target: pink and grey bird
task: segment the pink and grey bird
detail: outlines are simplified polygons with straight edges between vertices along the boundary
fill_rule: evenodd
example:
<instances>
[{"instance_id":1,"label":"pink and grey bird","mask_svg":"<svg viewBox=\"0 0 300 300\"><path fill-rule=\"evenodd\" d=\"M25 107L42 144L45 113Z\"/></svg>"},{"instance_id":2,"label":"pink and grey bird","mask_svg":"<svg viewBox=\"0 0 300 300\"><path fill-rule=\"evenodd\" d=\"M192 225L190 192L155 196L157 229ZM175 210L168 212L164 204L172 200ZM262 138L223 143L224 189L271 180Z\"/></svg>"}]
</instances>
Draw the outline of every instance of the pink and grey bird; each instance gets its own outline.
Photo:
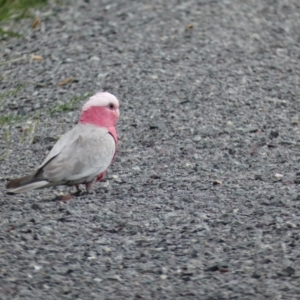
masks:
<instances>
[{"instance_id":1,"label":"pink and grey bird","mask_svg":"<svg viewBox=\"0 0 300 300\"><path fill-rule=\"evenodd\" d=\"M75 185L79 190L79 184L85 184L88 192L90 191L94 182L99 181L103 178L116 153L118 139L115 127L119 116L119 100L113 95L106 92L100 92L93 95L83 107L78 124L71 130L63 135L55 144L41 165L34 172L29 175L10 181L6 186L9 193L21 193L30 190L60 185Z\"/></svg>"}]
</instances>

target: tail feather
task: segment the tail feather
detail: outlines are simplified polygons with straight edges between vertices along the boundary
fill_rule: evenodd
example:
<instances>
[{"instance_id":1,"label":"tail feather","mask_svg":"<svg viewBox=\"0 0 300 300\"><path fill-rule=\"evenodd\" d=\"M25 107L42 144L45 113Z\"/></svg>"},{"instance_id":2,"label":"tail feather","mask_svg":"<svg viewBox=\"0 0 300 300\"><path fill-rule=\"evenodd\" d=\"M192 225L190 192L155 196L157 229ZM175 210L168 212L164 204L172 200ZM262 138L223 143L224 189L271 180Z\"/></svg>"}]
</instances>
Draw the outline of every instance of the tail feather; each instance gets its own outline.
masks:
<instances>
[{"instance_id":1,"label":"tail feather","mask_svg":"<svg viewBox=\"0 0 300 300\"><path fill-rule=\"evenodd\" d=\"M50 183L46 180L41 178L37 178L35 173L19 178L13 180L8 183L7 182L6 189L7 189L9 193L18 193L27 192L25 191L41 188L46 186Z\"/></svg>"}]
</instances>

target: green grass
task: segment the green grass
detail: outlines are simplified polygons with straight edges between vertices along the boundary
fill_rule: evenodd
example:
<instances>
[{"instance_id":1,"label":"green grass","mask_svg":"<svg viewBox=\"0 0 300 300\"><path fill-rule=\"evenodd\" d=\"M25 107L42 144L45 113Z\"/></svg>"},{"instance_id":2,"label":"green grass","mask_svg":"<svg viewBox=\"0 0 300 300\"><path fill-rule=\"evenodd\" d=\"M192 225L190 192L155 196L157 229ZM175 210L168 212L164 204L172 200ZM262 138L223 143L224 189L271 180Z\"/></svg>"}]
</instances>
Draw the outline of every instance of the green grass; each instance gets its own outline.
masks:
<instances>
[{"instance_id":1,"label":"green grass","mask_svg":"<svg viewBox=\"0 0 300 300\"><path fill-rule=\"evenodd\" d=\"M2 126L10 124L15 123L22 120L22 117L18 115L12 113L12 114L0 115L0 124L1 128ZM25 86L20 84L14 89L6 91L0 94L0 106L1 104L1 103L5 98L12 97L16 96Z\"/></svg>"},{"instance_id":2,"label":"green grass","mask_svg":"<svg viewBox=\"0 0 300 300\"><path fill-rule=\"evenodd\" d=\"M30 18L34 17L30 14L30 9L39 6L43 5L47 3L47 0L0 0L0 24L7 21L15 20L19 20L23 18ZM0 35L16 36L20 36L21 35L14 31L6 31L2 28L0 26Z\"/></svg>"},{"instance_id":3,"label":"green grass","mask_svg":"<svg viewBox=\"0 0 300 300\"><path fill-rule=\"evenodd\" d=\"M83 100L91 96L94 93L88 93L78 96L73 96L68 102L56 104L49 109L49 114L52 118L52 116L58 113L63 113L73 111L78 109L78 104ZM31 115L23 116L17 115L13 113L4 115L0 115L0 126L8 125L28 120L32 120L39 121L39 111L37 111ZM12 97L16 96L25 86L25 84L21 84L14 89L4 92L0 94L0 104L5 98Z\"/></svg>"},{"instance_id":4,"label":"green grass","mask_svg":"<svg viewBox=\"0 0 300 300\"><path fill-rule=\"evenodd\" d=\"M13 114L10 114L6 115L0 115L0 126L2 126L10 124L15 123L22 120L23 118L21 116Z\"/></svg>"},{"instance_id":5,"label":"green grass","mask_svg":"<svg viewBox=\"0 0 300 300\"><path fill-rule=\"evenodd\" d=\"M9 150L11 142L10 133L8 129L7 128L3 135L3 137L2 137L6 144L6 148L4 152L0 154L0 161L6 160L5 159L8 155L9 154Z\"/></svg>"},{"instance_id":6,"label":"green grass","mask_svg":"<svg viewBox=\"0 0 300 300\"><path fill-rule=\"evenodd\" d=\"M9 154L11 142L10 129L10 125L22 125L22 133L20 139L20 145L23 145L25 143L33 143L35 136L40 120L40 111L36 111L35 113L25 116L21 116L14 113L7 114L3 115L0 114L0 129L2 126L3 133L0 139L6 143L6 148L3 153L0 153L0 163L6 159ZM57 113L63 113L76 110L78 107L79 102L91 96L93 93L88 93L86 94L72 97L69 101L61 104L57 104L50 108L49 111L50 116ZM0 93L0 106L2 100L8 97L13 97L17 95L25 86L25 84L19 84L16 88Z\"/></svg>"},{"instance_id":7,"label":"green grass","mask_svg":"<svg viewBox=\"0 0 300 300\"><path fill-rule=\"evenodd\" d=\"M77 96L73 96L70 100L64 103L55 104L55 105L50 108L49 109L49 115L52 117L54 114L61 113L69 112L78 109L78 104L83 100L91 96L93 94L91 93L85 93L87 94ZM0 126L8 125L11 124L28 120L38 120L39 118L39 113L38 111L33 114L26 117L14 114L14 113L3 115L0 114ZM19 84L16 88L0 93L0 105L3 100L7 98L16 96L25 86L25 84Z\"/></svg>"},{"instance_id":8,"label":"green grass","mask_svg":"<svg viewBox=\"0 0 300 300\"><path fill-rule=\"evenodd\" d=\"M83 100L91 96L93 94L89 93L87 94L86 94L78 96L73 96L70 100L65 103L59 104L54 105L51 109L50 107L50 116L52 116L56 113L60 113L72 111L76 110L78 107L78 103L79 103Z\"/></svg>"},{"instance_id":9,"label":"green grass","mask_svg":"<svg viewBox=\"0 0 300 300\"><path fill-rule=\"evenodd\" d=\"M8 97L12 97L18 94L18 92L24 88L26 86L23 84L18 85L20 86L16 86L18 87L14 89L9 91L4 92L0 94L0 102L4 99Z\"/></svg>"}]
</instances>

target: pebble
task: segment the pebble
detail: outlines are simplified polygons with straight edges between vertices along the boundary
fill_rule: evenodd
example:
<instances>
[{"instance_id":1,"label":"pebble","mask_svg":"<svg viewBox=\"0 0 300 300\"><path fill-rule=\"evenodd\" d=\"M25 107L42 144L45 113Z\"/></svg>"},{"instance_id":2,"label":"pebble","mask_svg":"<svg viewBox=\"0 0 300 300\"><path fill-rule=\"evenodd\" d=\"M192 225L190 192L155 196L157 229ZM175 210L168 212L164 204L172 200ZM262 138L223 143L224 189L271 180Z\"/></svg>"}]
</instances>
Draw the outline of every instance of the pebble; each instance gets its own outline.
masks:
<instances>
[{"instance_id":1,"label":"pebble","mask_svg":"<svg viewBox=\"0 0 300 300\"><path fill-rule=\"evenodd\" d=\"M135 166L131 168L133 169L131 170L138 171L136 172L141 171L141 168L139 166Z\"/></svg>"},{"instance_id":2,"label":"pebble","mask_svg":"<svg viewBox=\"0 0 300 300\"><path fill-rule=\"evenodd\" d=\"M295 223L288 221L287 220L286 225L290 228L297 228L297 225Z\"/></svg>"},{"instance_id":3,"label":"pebble","mask_svg":"<svg viewBox=\"0 0 300 300\"><path fill-rule=\"evenodd\" d=\"M227 127L232 127L230 128L234 127L234 123L231 121L227 121L226 124Z\"/></svg>"},{"instance_id":4,"label":"pebble","mask_svg":"<svg viewBox=\"0 0 300 300\"><path fill-rule=\"evenodd\" d=\"M44 226L41 228L42 230L45 234L49 234L53 231L51 227L47 226Z\"/></svg>"},{"instance_id":5,"label":"pebble","mask_svg":"<svg viewBox=\"0 0 300 300\"><path fill-rule=\"evenodd\" d=\"M200 135L196 135L198 136L194 136L193 139L194 142L198 142L202 140L200 139L202 139Z\"/></svg>"},{"instance_id":6,"label":"pebble","mask_svg":"<svg viewBox=\"0 0 300 300\"><path fill-rule=\"evenodd\" d=\"M93 56L89 59L92 61L96 62L100 61L100 58L96 56Z\"/></svg>"}]
</instances>

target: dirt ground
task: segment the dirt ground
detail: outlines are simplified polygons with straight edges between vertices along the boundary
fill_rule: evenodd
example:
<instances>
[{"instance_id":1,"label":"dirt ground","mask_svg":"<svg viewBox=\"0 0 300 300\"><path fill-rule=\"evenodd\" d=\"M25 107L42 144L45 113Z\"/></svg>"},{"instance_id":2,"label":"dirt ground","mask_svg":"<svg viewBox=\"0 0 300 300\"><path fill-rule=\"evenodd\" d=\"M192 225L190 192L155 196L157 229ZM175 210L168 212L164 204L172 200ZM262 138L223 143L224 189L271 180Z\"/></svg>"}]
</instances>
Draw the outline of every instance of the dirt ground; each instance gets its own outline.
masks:
<instances>
[{"instance_id":1,"label":"dirt ground","mask_svg":"<svg viewBox=\"0 0 300 300\"><path fill-rule=\"evenodd\" d=\"M300 251L299 247L300 209L299 99L300 51L300 2L296 0L260 0L125 1L77 1L61 4L53 4L37 13L42 23L33 30L30 20L23 20L17 25L23 37L0 40L0 167L0 223L0 299L106 299L198 299L203 300L240 299L300 299ZM5 185L9 179L26 174L38 166L59 136L72 127L77 122L80 110L89 94L100 90L110 91L120 99L121 118L118 124L120 142L116 161L109 169L106 179L95 187L95 194L83 194L68 201L58 201L57 196L73 190L67 187L50 188L17 195L7 195Z\"/></svg>"}]
</instances>

